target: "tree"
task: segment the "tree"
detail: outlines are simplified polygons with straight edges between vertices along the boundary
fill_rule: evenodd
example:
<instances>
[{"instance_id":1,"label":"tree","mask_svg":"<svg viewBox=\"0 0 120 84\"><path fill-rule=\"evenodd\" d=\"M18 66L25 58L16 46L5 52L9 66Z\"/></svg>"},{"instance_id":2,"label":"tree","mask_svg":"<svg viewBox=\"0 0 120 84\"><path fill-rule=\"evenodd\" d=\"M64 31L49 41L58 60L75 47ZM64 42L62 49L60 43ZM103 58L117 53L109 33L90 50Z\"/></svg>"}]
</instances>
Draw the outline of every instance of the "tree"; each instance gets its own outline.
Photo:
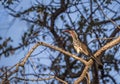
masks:
<instances>
[{"instance_id":1,"label":"tree","mask_svg":"<svg viewBox=\"0 0 120 84\"><path fill-rule=\"evenodd\" d=\"M14 55L16 55L19 50L20 56L22 53L21 59L13 65L9 66L10 67L4 66L0 67L1 72L0 75L1 83L5 84L12 83L48 83L52 84L65 83L72 84L70 83L78 84L79 82L82 84L105 84L109 83L116 84L120 83L113 75L120 72L119 66L120 62L119 53L120 40L119 33L120 28L119 24L120 18L120 14L119 9L120 5L120 1L116 0L112 1L113 0L100 0L102 1L94 0L50 0L34 0L28 1L22 0L24 1L18 0L1 0L0 3L8 13L14 20L13 25L16 20L23 21L27 26L26 31L22 32L20 40L16 41L10 36L5 39L1 36L0 39L1 40L0 45L0 57L4 57L9 58ZM77 53L76 52L73 47L70 36L62 32L62 31L66 29L74 29L77 33L82 41L87 44L90 49L96 58L99 58L103 64L103 69L100 70L96 64L90 58L83 55L84 54L73 55ZM16 25L16 30L12 30L18 32L19 32ZM117 75L115 76L119 78L120 76ZM10 25L9 28L13 28ZM26 52L26 55L23 53ZM29 49L29 51L25 50ZM14 43L17 42L17 44Z\"/></svg>"}]
</instances>

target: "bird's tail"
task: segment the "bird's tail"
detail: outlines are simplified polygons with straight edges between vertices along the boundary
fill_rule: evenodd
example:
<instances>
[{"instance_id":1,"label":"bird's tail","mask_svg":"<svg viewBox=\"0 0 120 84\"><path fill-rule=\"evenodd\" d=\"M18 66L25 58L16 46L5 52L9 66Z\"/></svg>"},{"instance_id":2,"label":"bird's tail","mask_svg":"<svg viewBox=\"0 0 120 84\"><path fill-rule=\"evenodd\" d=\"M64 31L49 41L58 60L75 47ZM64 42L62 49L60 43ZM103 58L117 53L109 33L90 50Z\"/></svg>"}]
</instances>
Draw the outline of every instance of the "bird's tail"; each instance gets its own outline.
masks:
<instances>
[{"instance_id":1,"label":"bird's tail","mask_svg":"<svg viewBox=\"0 0 120 84\"><path fill-rule=\"evenodd\" d=\"M103 64L97 59L92 55L90 56L98 65L103 66Z\"/></svg>"}]
</instances>

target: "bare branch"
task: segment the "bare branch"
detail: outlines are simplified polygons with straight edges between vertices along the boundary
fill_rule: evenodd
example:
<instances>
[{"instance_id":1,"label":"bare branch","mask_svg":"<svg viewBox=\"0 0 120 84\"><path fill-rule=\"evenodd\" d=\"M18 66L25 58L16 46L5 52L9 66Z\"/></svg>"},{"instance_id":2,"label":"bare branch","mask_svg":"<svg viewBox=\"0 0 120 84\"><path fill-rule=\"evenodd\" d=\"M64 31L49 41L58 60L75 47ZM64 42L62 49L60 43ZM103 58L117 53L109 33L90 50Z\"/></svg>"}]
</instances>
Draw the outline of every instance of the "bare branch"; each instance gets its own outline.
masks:
<instances>
[{"instance_id":1,"label":"bare branch","mask_svg":"<svg viewBox=\"0 0 120 84\"><path fill-rule=\"evenodd\" d=\"M64 84L69 84L65 81L64 81L61 79L55 76L50 76L47 78L27 78L15 77L11 78L13 79L13 78L26 81L32 81L32 82L36 81L40 81L53 79L55 78L56 79Z\"/></svg>"},{"instance_id":2,"label":"bare branch","mask_svg":"<svg viewBox=\"0 0 120 84\"><path fill-rule=\"evenodd\" d=\"M24 66L28 59L32 53L37 47L41 45L54 49L63 53L67 55L68 56L75 58L75 59L80 61L84 64L87 65L87 61L83 60L85 59L80 58L77 56L65 51L62 49L55 46L53 46L49 44L43 42L39 42L37 43L33 46L25 57L21 62L16 64L15 67L16 65L16 69L9 74L8 77L9 77L13 74L17 72L20 66Z\"/></svg>"},{"instance_id":3,"label":"bare branch","mask_svg":"<svg viewBox=\"0 0 120 84\"><path fill-rule=\"evenodd\" d=\"M120 35L118 38L108 43L97 51L94 55L96 57L100 56L101 53L114 46L120 43ZM93 64L93 60L91 59L90 59L84 69L81 75L80 76L77 80L75 80L74 84L79 84L84 78L85 77L88 70L91 66Z\"/></svg>"},{"instance_id":4,"label":"bare branch","mask_svg":"<svg viewBox=\"0 0 120 84\"><path fill-rule=\"evenodd\" d=\"M96 1L96 2L104 16L113 23L113 25L120 29L120 26L116 24L118 23L115 22L106 15L101 7L97 1L97 0Z\"/></svg>"},{"instance_id":5,"label":"bare branch","mask_svg":"<svg viewBox=\"0 0 120 84\"><path fill-rule=\"evenodd\" d=\"M82 63L86 65L88 63L86 61L79 57L70 53L65 51L62 49L55 46L53 46L49 44L42 42L38 42L39 45L41 45L54 49L63 53L66 54L66 55L71 57L82 62Z\"/></svg>"},{"instance_id":6,"label":"bare branch","mask_svg":"<svg viewBox=\"0 0 120 84\"><path fill-rule=\"evenodd\" d=\"M30 78L32 79L28 78L29 79L25 78L17 77L13 77L13 78L26 81L38 81L49 80L55 78L54 76L51 76L47 78Z\"/></svg>"},{"instance_id":7,"label":"bare branch","mask_svg":"<svg viewBox=\"0 0 120 84\"><path fill-rule=\"evenodd\" d=\"M86 65L81 75L74 83L75 84L77 84L81 82L84 78L85 77L88 70L91 66L93 64L93 60L91 58L88 62L86 61L81 58L77 57L77 56L65 51L62 49L55 46L53 46L49 44L43 42L39 42L35 44L31 50L30 48L30 50L23 60L21 60L23 61L17 64L16 65L16 69L7 76L9 77L13 74L18 71L19 67L20 66L24 66L26 62L32 53L37 47L41 45L54 49L63 53L66 54L66 55L71 57L82 62L82 63ZM96 57L100 56L101 53L110 48L120 43L120 37L118 37L118 38L108 43L96 52L94 55ZM59 81L61 81L60 79Z\"/></svg>"},{"instance_id":8,"label":"bare branch","mask_svg":"<svg viewBox=\"0 0 120 84\"><path fill-rule=\"evenodd\" d=\"M74 84L78 84L83 80L86 75L86 73L87 73L90 66L85 66L85 67L82 73L78 79L74 81Z\"/></svg>"},{"instance_id":9,"label":"bare branch","mask_svg":"<svg viewBox=\"0 0 120 84\"><path fill-rule=\"evenodd\" d=\"M94 55L96 57L100 56L101 53L114 46L120 43L120 35L119 37L112 41L108 43L97 51Z\"/></svg>"},{"instance_id":10,"label":"bare branch","mask_svg":"<svg viewBox=\"0 0 120 84\"><path fill-rule=\"evenodd\" d=\"M65 81L64 81L61 79L57 77L55 77L55 78L64 84L69 84Z\"/></svg>"},{"instance_id":11,"label":"bare branch","mask_svg":"<svg viewBox=\"0 0 120 84\"><path fill-rule=\"evenodd\" d=\"M87 44L89 44L98 40L109 40L119 38L117 37L110 37L108 38L98 38L94 39Z\"/></svg>"}]
</instances>

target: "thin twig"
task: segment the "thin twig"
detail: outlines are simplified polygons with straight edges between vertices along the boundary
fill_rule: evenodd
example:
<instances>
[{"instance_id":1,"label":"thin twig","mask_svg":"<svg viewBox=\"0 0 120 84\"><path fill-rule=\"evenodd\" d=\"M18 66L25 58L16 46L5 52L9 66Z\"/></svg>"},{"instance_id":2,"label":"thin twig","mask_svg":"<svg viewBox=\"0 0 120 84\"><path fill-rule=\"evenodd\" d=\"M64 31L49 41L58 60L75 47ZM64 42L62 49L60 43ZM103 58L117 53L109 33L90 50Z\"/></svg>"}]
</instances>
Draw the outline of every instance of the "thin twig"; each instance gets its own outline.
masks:
<instances>
[{"instance_id":1,"label":"thin twig","mask_svg":"<svg viewBox=\"0 0 120 84\"><path fill-rule=\"evenodd\" d=\"M12 77L13 80L14 78L17 79L27 81L34 81L32 82L36 81L40 81L53 79L55 78L56 79L64 84L69 84L67 82L55 76L50 76L47 78L26 78L16 77Z\"/></svg>"},{"instance_id":2,"label":"thin twig","mask_svg":"<svg viewBox=\"0 0 120 84\"><path fill-rule=\"evenodd\" d=\"M15 77L11 78L13 79L13 78L26 81L38 81L49 80L55 78L54 76L51 76L47 78L27 78Z\"/></svg>"},{"instance_id":3,"label":"thin twig","mask_svg":"<svg viewBox=\"0 0 120 84\"><path fill-rule=\"evenodd\" d=\"M38 42L39 45L42 45L56 50L63 53L64 54L73 58L80 61L84 64L86 65L87 63L88 62L83 59L79 57L68 52L63 50L64 49L59 48L55 46L53 46L49 44L42 42Z\"/></svg>"},{"instance_id":4,"label":"thin twig","mask_svg":"<svg viewBox=\"0 0 120 84\"><path fill-rule=\"evenodd\" d=\"M116 22L115 22L106 15L101 7L97 1L97 0L96 1L96 2L104 16L113 23L113 25L120 29L120 25L119 27Z\"/></svg>"},{"instance_id":5,"label":"thin twig","mask_svg":"<svg viewBox=\"0 0 120 84\"><path fill-rule=\"evenodd\" d=\"M57 77L55 77L55 78L64 84L69 84L67 82Z\"/></svg>"},{"instance_id":6,"label":"thin twig","mask_svg":"<svg viewBox=\"0 0 120 84\"><path fill-rule=\"evenodd\" d=\"M94 39L87 44L91 44L89 43L94 42L97 40L106 40L115 39L119 37L110 37L108 38L98 38Z\"/></svg>"}]
</instances>

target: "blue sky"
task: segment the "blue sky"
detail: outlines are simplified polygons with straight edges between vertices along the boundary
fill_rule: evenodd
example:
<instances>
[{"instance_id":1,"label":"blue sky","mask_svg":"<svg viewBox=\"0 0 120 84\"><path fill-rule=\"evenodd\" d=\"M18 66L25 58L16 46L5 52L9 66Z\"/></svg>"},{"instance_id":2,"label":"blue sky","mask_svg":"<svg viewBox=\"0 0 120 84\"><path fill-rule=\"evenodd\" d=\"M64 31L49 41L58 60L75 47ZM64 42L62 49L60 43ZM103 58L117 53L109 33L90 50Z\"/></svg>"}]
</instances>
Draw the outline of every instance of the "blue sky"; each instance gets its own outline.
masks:
<instances>
[{"instance_id":1,"label":"blue sky","mask_svg":"<svg viewBox=\"0 0 120 84\"><path fill-rule=\"evenodd\" d=\"M5 39L10 36L14 39L14 46L18 45L18 42L20 42L21 38L20 38L24 31L27 31L28 27L29 29L29 24L24 21L19 20L21 19L16 19L10 16L7 12L7 10L5 10L0 4L0 19L1 17L0 22L0 36L4 37L2 38ZM20 50L18 51L13 55L7 58L6 58L2 56L0 59L0 67L5 66L11 66L17 63L21 59L24 57L34 44L32 45L29 46L31 47L27 47L24 51ZM42 56L44 57L41 57L42 61L41 59L40 64L49 65L51 64L51 62L48 58L47 60L48 54L48 52L52 54L54 57L57 53L58 55L58 52L54 53L53 52L49 52L49 50L47 50L44 52L39 56L40 55L36 56L36 58ZM28 4L34 3L34 1L32 2L31 0L31 2L28 0L23 0L26 2L21 2L21 4L17 6L16 5L16 9L15 7L16 11L18 11L22 9L23 10L25 9L23 8L28 8L31 6L29 5ZM119 80L120 78L120 74L119 74L115 72L113 74L111 71L111 75L115 76L116 77L114 78ZM65 23L63 23L58 20L56 22L58 26L58 27L62 29L61 23L62 25ZM39 47L33 54L39 53L38 49L39 50L42 50L46 47ZM47 43L51 44L53 43L53 39L52 41L50 36L48 36L49 41L48 39ZM72 15L70 16L73 16L74 19L72 20L76 20L77 18L77 16ZM46 4L47 1L49 3L50 0L44 0L46 1L42 3ZM110 32L106 32L109 34L110 34L111 30ZM42 38L41 41L44 41ZM34 61L37 59L33 59ZM118 10L119 12L120 10L120 9ZM120 54L120 52L117 53ZM111 16L113 15L108 15ZM27 2L27 5L26 4ZM67 17L66 18L67 20ZM116 76L117 75L119 76Z\"/></svg>"}]
</instances>

